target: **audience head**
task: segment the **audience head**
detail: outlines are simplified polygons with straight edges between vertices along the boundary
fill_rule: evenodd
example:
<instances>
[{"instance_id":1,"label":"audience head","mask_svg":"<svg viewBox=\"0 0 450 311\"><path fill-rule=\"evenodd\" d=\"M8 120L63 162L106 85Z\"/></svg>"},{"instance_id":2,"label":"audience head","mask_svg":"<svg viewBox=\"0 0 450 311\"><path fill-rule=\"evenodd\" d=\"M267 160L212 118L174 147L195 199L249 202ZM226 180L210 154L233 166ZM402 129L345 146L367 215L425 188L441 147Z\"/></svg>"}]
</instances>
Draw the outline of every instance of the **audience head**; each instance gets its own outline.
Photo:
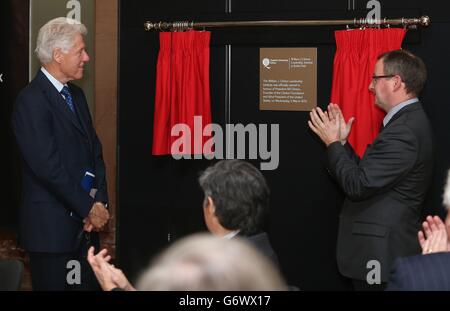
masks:
<instances>
[{"instance_id":1,"label":"audience head","mask_svg":"<svg viewBox=\"0 0 450 311\"><path fill-rule=\"evenodd\" d=\"M286 286L280 274L273 264L245 241L238 239L224 239L207 234L196 234L176 242L159 256L141 277L137 286L138 290L185 291L202 291L215 290L220 291L285 290Z\"/></svg>"},{"instance_id":2,"label":"audience head","mask_svg":"<svg viewBox=\"0 0 450 311\"><path fill-rule=\"evenodd\" d=\"M248 236L256 234L263 231L266 218L268 212L269 196L269 190L265 178L259 170L249 163L241 160L222 160L206 169L201 175L199 179L200 185L204 192L205 199L203 204L205 220L208 229L214 234L219 235L223 235L230 231L238 230L241 235Z\"/></svg>"},{"instance_id":3,"label":"audience head","mask_svg":"<svg viewBox=\"0 0 450 311\"><path fill-rule=\"evenodd\" d=\"M443 199L443 204L445 207L447 211L447 214L445 222L449 236L450 238L450 169L447 174L447 178L446 183L444 188Z\"/></svg>"}]
</instances>

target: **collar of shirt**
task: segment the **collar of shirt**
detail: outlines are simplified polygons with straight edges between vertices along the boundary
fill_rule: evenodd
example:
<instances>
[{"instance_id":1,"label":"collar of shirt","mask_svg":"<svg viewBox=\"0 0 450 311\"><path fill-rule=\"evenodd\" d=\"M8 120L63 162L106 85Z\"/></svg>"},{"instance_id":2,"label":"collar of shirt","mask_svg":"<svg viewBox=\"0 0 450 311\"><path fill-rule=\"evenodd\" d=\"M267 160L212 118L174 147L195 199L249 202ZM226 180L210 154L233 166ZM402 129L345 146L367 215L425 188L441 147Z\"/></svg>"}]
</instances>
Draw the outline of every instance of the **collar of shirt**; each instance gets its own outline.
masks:
<instances>
[{"instance_id":1,"label":"collar of shirt","mask_svg":"<svg viewBox=\"0 0 450 311\"><path fill-rule=\"evenodd\" d=\"M395 114L403 108L407 106L416 102L418 102L418 98L412 98L397 105L390 110L386 115L383 120L383 127L384 125L385 127Z\"/></svg>"},{"instance_id":2,"label":"collar of shirt","mask_svg":"<svg viewBox=\"0 0 450 311\"><path fill-rule=\"evenodd\" d=\"M64 86L68 86L66 85L64 85L55 78L43 67L41 67L41 70L44 74L49 80L56 89L57 89L58 93L60 93Z\"/></svg>"},{"instance_id":3,"label":"collar of shirt","mask_svg":"<svg viewBox=\"0 0 450 311\"><path fill-rule=\"evenodd\" d=\"M231 232L230 232L222 237L225 239L231 239L235 237L240 231L241 230L236 230Z\"/></svg>"}]
</instances>

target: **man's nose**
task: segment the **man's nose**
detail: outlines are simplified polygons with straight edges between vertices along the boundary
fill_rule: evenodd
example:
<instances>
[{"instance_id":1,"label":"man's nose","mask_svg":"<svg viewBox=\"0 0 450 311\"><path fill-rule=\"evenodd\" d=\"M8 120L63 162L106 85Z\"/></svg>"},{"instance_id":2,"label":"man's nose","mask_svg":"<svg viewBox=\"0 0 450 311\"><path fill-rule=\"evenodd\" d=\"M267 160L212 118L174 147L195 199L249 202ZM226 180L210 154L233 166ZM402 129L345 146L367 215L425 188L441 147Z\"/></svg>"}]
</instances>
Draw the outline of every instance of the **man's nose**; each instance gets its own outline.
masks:
<instances>
[{"instance_id":1,"label":"man's nose","mask_svg":"<svg viewBox=\"0 0 450 311\"><path fill-rule=\"evenodd\" d=\"M84 62L88 62L90 59L90 58L87 52L85 50L83 53L83 60Z\"/></svg>"},{"instance_id":2,"label":"man's nose","mask_svg":"<svg viewBox=\"0 0 450 311\"><path fill-rule=\"evenodd\" d=\"M373 92L374 93L375 93L374 84L374 80L371 80L371 81L368 87L369 91Z\"/></svg>"}]
</instances>

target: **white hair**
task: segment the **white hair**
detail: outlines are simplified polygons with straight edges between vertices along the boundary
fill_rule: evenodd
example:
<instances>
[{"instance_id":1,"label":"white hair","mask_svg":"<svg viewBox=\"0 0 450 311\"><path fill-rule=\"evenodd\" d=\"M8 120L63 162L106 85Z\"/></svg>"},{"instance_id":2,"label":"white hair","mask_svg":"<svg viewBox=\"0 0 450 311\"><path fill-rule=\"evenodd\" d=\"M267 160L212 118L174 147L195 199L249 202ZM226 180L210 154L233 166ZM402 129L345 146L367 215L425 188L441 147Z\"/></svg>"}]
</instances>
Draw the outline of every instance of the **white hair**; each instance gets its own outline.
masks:
<instances>
[{"instance_id":1,"label":"white hair","mask_svg":"<svg viewBox=\"0 0 450 311\"><path fill-rule=\"evenodd\" d=\"M147 291L205 291L217 290L222 291L239 290L243 291L256 290L260 291L269 290L286 290L287 286L278 270L274 264L247 242L238 238L228 240L223 238L216 237L210 234L197 234L179 240L162 253L142 275L139 279L137 289Z\"/></svg>"},{"instance_id":2,"label":"white hair","mask_svg":"<svg viewBox=\"0 0 450 311\"><path fill-rule=\"evenodd\" d=\"M84 36L87 34L87 28L81 23L73 19L63 17L59 17L47 22L39 31L37 41L37 46L35 52L41 63L42 64L49 64L53 59L53 52L55 48L60 48L66 54L74 45L75 35L80 34Z\"/></svg>"},{"instance_id":3,"label":"white hair","mask_svg":"<svg viewBox=\"0 0 450 311\"><path fill-rule=\"evenodd\" d=\"M443 203L446 208L446 209L450 210L450 169L448 172L446 184L444 188L443 201Z\"/></svg>"}]
</instances>

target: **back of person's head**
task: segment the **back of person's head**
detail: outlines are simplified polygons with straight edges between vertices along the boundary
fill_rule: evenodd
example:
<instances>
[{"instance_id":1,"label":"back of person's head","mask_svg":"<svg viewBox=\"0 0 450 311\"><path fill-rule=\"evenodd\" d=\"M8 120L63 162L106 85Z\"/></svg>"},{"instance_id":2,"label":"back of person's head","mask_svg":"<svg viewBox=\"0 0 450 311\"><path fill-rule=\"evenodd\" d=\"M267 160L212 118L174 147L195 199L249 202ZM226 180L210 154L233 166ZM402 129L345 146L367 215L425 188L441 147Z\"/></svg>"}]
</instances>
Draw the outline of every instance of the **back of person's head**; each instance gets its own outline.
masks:
<instances>
[{"instance_id":1,"label":"back of person's head","mask_svg":"<svg viewBox=\"0 0 450 311\"><path fill-rule=\"evenodd\" d=\"M223 239L207 234L196 234L176 242L159 256L150 267L141 277L137 286L137 290L186 291L231 291L274 290L286 290L286 286L280 274L271 262L244 241L239 239Z\"/></svg>"},{"instance_id":2,"label":"back of person's head","mask_svg":"<svg viewBox=\"0 0 450 311\"><path fill-rule=\"evenodd\" d=\"M199 179L199 183L204 192L205 196L211 198L215 206L215 214L222 226L229 230L240 230L240 234L248 236L263 231L264 224L268 213L269 195L269 189L265 179L261 172L255 167L249 163L241 160L222 160L206 169L201 175Z\"/></svg>"},{"instance_id":3,"label":"back of person's head","mask_svg":"<svg viewBox=\"0 0 450 311\"><path fill-rule=\"evenodd\" d=\"M447 179L444 187L443 198L443 204L447 210L448 213L450 210L450 169L447 173Z\"/></svg>"},{"instance_id":4,"label":"back of person's head","mask_svg":"<svg viewBox=\"0 0 450 311\"><path fill-rule=\"evenodd\" d=\"M447 173L447 179L444 187L443 198L443 204L446 210L447 215L446 216L445 220L445 224L447 228L447 233L449 241L450 239L450 169Z\"/></svg>"},{"instance_id":5,"label":"back of person's head","mask_svg":"<svg viewBox=\"0 0 450 311\"><path fill-rule=\"evenodd\" d=\"M42 64L47 64L53 61L53 52L56 47L67 53L73 46L75 37L78 33L84 36L87 34L87 30L85 26L76 20L64 17L59 17L49 21L39 30L35 52L41 63Z\"/></svg>"},{"instance_id":6,"label":"back of person's head","mask_svg":"<svg viewBox=\"0 0 450 311\"><path fill-rule=\"evenodd\" d=\"M418 96L421 92L425 84L427 76L426 66L421 58L406 50L394 50L382 54L377 58L383 60L384 68L384 75L399 75L404 83L406 92L415 96Z\"/></svg>"}]
</instances>

